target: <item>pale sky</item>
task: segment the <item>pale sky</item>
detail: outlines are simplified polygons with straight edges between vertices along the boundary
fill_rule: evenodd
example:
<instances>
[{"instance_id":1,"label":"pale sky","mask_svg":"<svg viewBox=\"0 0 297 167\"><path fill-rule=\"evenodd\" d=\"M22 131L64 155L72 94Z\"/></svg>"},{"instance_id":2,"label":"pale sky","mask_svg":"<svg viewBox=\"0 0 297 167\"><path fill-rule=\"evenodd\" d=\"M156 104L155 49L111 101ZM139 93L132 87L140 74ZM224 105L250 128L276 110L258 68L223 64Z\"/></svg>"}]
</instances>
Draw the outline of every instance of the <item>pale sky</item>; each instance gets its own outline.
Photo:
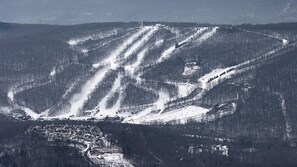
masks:
<instances>
[{"instance_id":1,"label":"pale sky","mask_svg":"<svg viewBox=\"0 0 297 167\"><path fill-rule=\"evenodd\" d=\"M293 22L297 21L297 0L0 0L0 21L5 22L30 23L61 24L74 24L96 22L118 22L141 21L155 21L178 22L188 22L220 24L264 23Z\"/></svg>"}]
</instances>

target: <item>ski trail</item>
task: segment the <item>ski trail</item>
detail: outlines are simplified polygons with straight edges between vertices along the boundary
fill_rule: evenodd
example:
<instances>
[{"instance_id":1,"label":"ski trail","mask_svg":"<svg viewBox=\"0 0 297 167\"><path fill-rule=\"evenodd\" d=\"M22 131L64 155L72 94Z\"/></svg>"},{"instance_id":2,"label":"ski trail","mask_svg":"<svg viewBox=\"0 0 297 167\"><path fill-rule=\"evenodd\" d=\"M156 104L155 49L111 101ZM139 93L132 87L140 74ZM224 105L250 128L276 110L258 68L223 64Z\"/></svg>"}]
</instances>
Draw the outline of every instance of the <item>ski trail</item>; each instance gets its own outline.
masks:
<instances>
[{"instance_id":1,"label":"ski trail","mask_svg":"<svg viewBox=\"0 0 297 167\"><path fill-rule=\"evenodd\" d=\"M287 39L279 37L280 36L276 36L272 35L259 32L247 30L245 29L240 29L244 32L251 33L260 35L265 36L270 38L275 39L281 42L282 42L283 45L285 45L289 44L289 41Z\"/></svg>"},{"instance_id":2,"label":"ski trail","mask_svg":"<svg viewBox=\"0 0 297 167\"><path fill-rule=\"evenodd\" d=\"M104 79L106 75L109 71L109 69L110 68L106 67L101 70L98 71L92 79L88 80L86 84L82 87L81 92L78 93L74 95L70 101L71 106L70 108L70 112L64 116L68 117L74 115L72 116L77 116L78 112L82 109L83 106L89 98L89 97L96 88L100 82Z\"/></svg>"},{"instance_id":3,"label":"ski trail","mask_svg":"<svg viewBox=\"0 0 297 167\"><path fill-rule=\"evenodd\" d=\"M182 104L190 102L194 100L198 100L202 98L205 94L206 93L213 88L227 79L229 79L236 75L240 74L254 67L252 66L247 66L266 58L281 50L285 48L287 46L281 46L270 51L261 56L258 57L244 62L234 66L226 68L220 69L216 69L204 75L198 79L198 83L200 83L200 88L202 88L202 89L198 95L197 95L193 98L186 100L185 101L176 103L176 105L182 105Z\"/></svg>"},{"instance_id":4,"label":"ski trail","mask_svg":"<svg viewBox=\"0 0 297 167\"><path fill-rule=\"evenodd\" d=\"M36 113L32 110L29 108L22 106L18 104L17 103L17 107L22 110L33 119L36 120L40 117L40 115Z\"/></svg>"},{"instance_id":5,"label":"ski trail","mask_svg":"<svg viewBox=\"0 0 297 167\"><path fill-rule=\"evenodd\" d=\"M101 113L103 112L110 115L115 115L115 114L120 108L122 100L122 93L119 94L119 97L116 103L112 108L108 109L106 108L107 102L115 92L120 90L120 92L124 91L119 89L121 88L121 82L122 76L119 76L115 81L112 89L109 93L109 94L104 97L99 103L96 108L100 110L100 115L105 115ZM154 26L149 26L144 29L149 30L145 35L141 37L142 38L133 42L135 42L129 49L125 51L121 51L121 54L124 54L124 60L125 60L132 54L139 50L153 35L159 28L159 25ZM147 49L143 49L137 56L137 61L128 67L126 65L124 68L130 71L131 75L135 74L134 73L134 70L139 66L142 61L144 56L147 51Z\"/></svg>"},{"instance_id":6,"label":"ski trail","mask_svg":"<svg viewBox=\"0 0 297 167\"><path fill-rule=\"evenodd\" d=\"M211 90L211 89L227 79L231 78L233 76L244 72L253 67L244 67L246 66L256 62L262 59L264 59L270 56L284 48L283 46L274 49L268 52L263 55L258 57L244 62L234 66L222 69L218 69L214 70L209 73L208 73L203 76L198 80L201 85L202 91L193 99L200 99L207 91Z\"/></svg>"},{"instance_id":7,"label":"ski trail","mask_svg":"<svg viewBox=\"0 0 297 167\"><path fill-rule=\"evenodd\" d=\"M198 40L199 43L201 43L206 40L213 36L217 31L219 27L213 27L211 30L203 34L202 35L203 32L208 28L203 28L199 29L196 33L190 36L180 43L186 43L190 41L199 35L202 34L197 40ZM164 92L160 92L159 95L159 100L156 102L154 106L155 106L156 110L160 110L160 114L161 113L166 109L167 105L166 105L170 100L170 99L169 95ZM175 46L172 46L164 52L163 52L161 57L160 58L157 62L159 63L170 57L170 54L176 49ZM206 89L206 82L205 82L203 87L205 87ZM231 68L227 68L229 69L224 69L227 71ZM207 88L209 89L211 89L212 88ZM231 75L227 76L230 77L230 76ZM202 92L204 92L203 90ZM165 99L167 100L164 100Z\"/></svg>"},{"instance_id":8,"label":"ski trail","mask_svg":"<svg viewBox=\"0 0 297 167\"><path fill-rule=\"evenodd\" d=\"M157 61L157 63L160 63L169 58L173 52L177 49L175 45L170 47L162 53L160 58ZM199 28L196 33L190 36L178 44L181 45L185 44L187 43L194 39L196 37L200 35L205 31L208 29L204 27L205 28ZM219 27L213 27L211 31L204 34L200 37L199 37L198 41L201 42L202 42L209 38L215 34L218 28Z\"/></svg>"},{"instance_id":9,"label":"ski trail","mask_svg":"<svg viewBox=\"0 0 297 167\"><path fill-rule=\"evenodd\" d=\"M136 51L148 41L159 28L159 26L157 25L155 26L150 26L149 28L149 32L145 35L142 37L142 39L133 44L126 52L124 55L124 59L126 59L132 54Z\"/></svg>"},{"instance_id":10,"label":"ski trail","mask_svg":"<svg viewBox=\"0 0 297 167\"><path fill-rule=\"evenodd\" d=\"M141 64L142 63L145 56L148 51L148 49L146 48L144 49L138 53L137 58L137 59L134 63L130 65L127 65L123 68L125 68L125 71L129 73L130 76L135 75L135 73L138 69Z\"/></svg>"},{"instance_id":11,"label":"ski trail","mask_svg":"<svg viewBox=\"0 0 297 167\"><path fill-rule=\"evenodd\" d=\"M205 41L206 40L210 38L218 32L216 31L220 28L218 27L213 27L212 30L203 34L202 35L198 40L199 43L200 41L200 43Z\"/></svg>"},{"instance_id":12,"label":"ski trail","mask_svg":"<svg viewBox=\"0 0 297 167\"><path fill-rule=\"evenodd\" d=\"M29 108L28 108L16 103L14 100L14 90L12 89L8 92L7 96L11 101L12 102L14 107L18 109L22 110L29 116L33 119L35 120L39 118L40 116L40 115L36 113L32 110Z\"/></svg>"},{"instance_id":13,"label":"ski trail","mask_svg":"<svg viewBox=\"0 0 297 167\"><path fill-rule=\"evenodd\" d=\"M205 26L204 28L200 28L196 33L190 36L181 42L179 43L182 44L188 42L189 42L199 35L203 33L203 32L207 30L207 29Z\"/></svg>"},{"instance_id":14,"label":"ski trail","mask_svg":"<svg viewBox=\"0 0 297 167\"><path fill-rule=\"evenodd\" d=\"M123 35L119 37L113 38L112 39L107 41L103 43L98 45L99 46L95 46L91 48L83 48L83 47L80 49L83 54L87 54L91 51L94 51L101 47L108 45L108 44L117 40L119 40L131 35L132 33L133 35L133 32L135 33L135 31L134 31L132 32L128 32L128 33Z\"/></svg>"},{"instance_id":15,"label":"ski trail","mask_svg":"<svg viewBox=\"0 0 297 167\"><path fill-rule=\"evenodd\" d=\"M253 67L254 66L250 67L247 65L250 65L256 62L269 57L279 51L285 48L287 46L280 46L282 47L278 47L266 53L261 56L255 58L244 62L237 65L222 69L218 69L214 70L198 79L201 84L201 88L203 88L203 90L210 90L211 89L217 85L225 80L230 78L234 75L242 73L247 70ZM202 91L202 92L203 93L205 91ZM210 80L211 78L211 82Z\"/></svg>"},{"instance_id":16,"label":"ski trail","mask_svg":"<svg viewBox=\"0 0 297 167\"><path fill-rule=\"evenodd\" d=\"M205 94L207 92L213 88L227 79L229 79L236 75L240 74L250 69L256 68L253 65L253 63L256 63L261 60L266 59L270 57L277 52L288 47L288 45L283 45L281 46L276 48L266 53L261 56L255 58L244 62L234 66L223 69L217 69L210 72L199 78L198 80L200 84L200 88L202 88L201 92L193 98L189 99L185 101L176 103L176 105L182 105L182 104L190 102L194 100L198 100L202 98Z\"/></svg>"},{"instance_id":17,"label":"ski trail","mask_svg":"<svg viewBox=\"0 0 297 167\"><path fill-rule=\"evenodd\" d=\"M90 40L97 40L110 37L117 34L118 33L118 29L115 29L105 32L100 33L87 36L78 38L74 38L67 41L67 43L71 46L76 46Z\"/></svg>"},{"instance_id":18,"label":"ski trail","mask_svg":"<svg viewBox=\"0 0 297 167\"><path fill-rule=\"evenodd\" d=\"M242 68L242 67L247 65L253 63L262 59L265 59L277 52L287 47L285 46L280 46L282 47L278 47L274 49L273 49L270 51L264 54L263 55L250 60L248 60L233 67L238 69Z\"/></svg>"},{"instance_id":19,"label":"ski trail","mask_svg":"<svg viewBox=\"0 0 297 167\"><path fill-rule=\"evenodd\" d=\"M116 50L112 52L110 56L109 56L102 62L97 63L93 64L93 67L96 68L100 67L101 65L108 64L117 64L116 61L116 60L121 53L123 52L144 33L150 28L148 27L144 27L142 28L131 36L120 45Z\"/></svg>"},{"instance_id":20,"label":"ski trail","mask_svg":"<svg viewBox=\"0 0 297 167\"><path fill-rule=\"evenodd\" d=\"M234 66L223 69L219 69L212 71L209 73L200 78L199 81L201 85L202 90L194 99L198 99L202 98L205 93L223 81L227 79L232 77L232 76L243 72L250 67L245 67L243 66L257 62L257 61L270 56L284 48L284 47L290 42L285 39L283 39L273 36L268 36L282 41L283 45L283 46L274 49L261 56ZM212 31L205 33L197 40L200 42L202 42L215 34L218 28L219 27L216 27L212 29ZM168 49L162 54L167 55L169 55L176 49L172 47ZM147 109L142 115L146 115L150 113L151 109ZM163 107L158 106L157 108L162 110L163 109L164 111L166 104L163 104ZM185 101L187 102L191 101L192 99ZM266 34L260 34L263 35L268 35ZM157 103L160 104L160 102ZM187 38L190 39L192 38ZM286 128L289 129L291 128Z\"/></svg>"},{"instance_id":21,"label":"ski trail","mask_svg":"<svg viewBox=\"0 0 297 167\"><path fill-rule=\"evenodd\" d=\"M118 89L120 89L119 92L119 96L116 102L112 108L108 110L110 111L110 113L114 114L115 116L120 108L125 96L123 95L124 93L125 88L126 90L126 86L123 86Z\"/></svg>"},{"instance_id":22,"label":"ski trail","mask_svg":"<svg viewBox=\"0 0 297 167\"><path fill-rule=\"evenodd\" d=\"M93 64L94 69L100 67L98 66L106 65L103 69L98 71L93 78L88 81L83 87L81 92L75 95L70 102L71 104L70 112L65 115L68 117L72 115L76 116L86 102L89 98L89 97L96 88L97 87L99 83L101 83L105 76L109 71L113 69L117 69L121 64L117 62L117 58L122 54L123 54L126 49L131 45L135 46L133 45L133 43L137 43L140 45L135 45L140 47L142 43L138 43L139 39L143 34L151 29L155 29L154 26L147 26L142 28L127 39L101 63ZM102 101L98 107L102 109L100 110L105 110L106 101L109 96L108 94ZM151 36L150 33L144 36L139 40L145 42L147 38ZM120 87L120 84L116 83L116 88ZM137 50L139 48L133 47Z\"/></svg>"},{"instance_id":23,"label":"ski trail","mask_svg":"<svg viewBox=\"0 0 297 167\"><path fill-rule=\"evenodd\" d=\"M64 116L68 117L73 115L76 116L86 102L89 98L89 97L96 88L102 81L107 73L112 69L116 69L120 66L119 65L116 61L117 57L134 42L145 32L148 30L148 27L144 27L139 30L127 39L120 45L119 45L117 49L110 54L102 63L93 64L93 67L96 68L101 67L99 66L105 65L105 67L97 72L93 78L88 81L87 82L82 88L80 93L75 94L73 97L70 101L71 106L70 108L70 112L65 115Z\"/></svg>"},{"instance_id":24,"label":"ski trail","mask_svg":"<svg viewBox=\"0 0 297 167\"><path fill-rule=\"evenodd\" d=\"M41 115L36 113L36 112L29 108L25 106L19 104L15 101L14 96L18 93L26 90L31 89L48 84L50 84L52 82L51 80L49 81L38 83L34 83L30 85L31 84L25 84L22 86L17 87L13 88L10 89L7 94L8 99L10 100L15 108L22 110L29 116L33 119L35 120L39 118L40 116Z\"/></svg>"},{"instance_id":25,"label":"ski trail","mask_svg":"<svg viewBox=\"0 0 297 167\"><path fill-rule=\"evenodd\" d=\"M99 103L96 107L96 109L99 109L100 114L104 115L101 113L104 112L106 113L107 116L108 114L105 112L110 110L106 108L108 100L109 100L116 91L118 91L121 86L121 83L123 76L119 75L114 82L114 84L112 88L109 92ZM97 116L99 114L98 112ZM111 114L110 112L109 115L110 113Z\"/></svg>"}]
</instances>

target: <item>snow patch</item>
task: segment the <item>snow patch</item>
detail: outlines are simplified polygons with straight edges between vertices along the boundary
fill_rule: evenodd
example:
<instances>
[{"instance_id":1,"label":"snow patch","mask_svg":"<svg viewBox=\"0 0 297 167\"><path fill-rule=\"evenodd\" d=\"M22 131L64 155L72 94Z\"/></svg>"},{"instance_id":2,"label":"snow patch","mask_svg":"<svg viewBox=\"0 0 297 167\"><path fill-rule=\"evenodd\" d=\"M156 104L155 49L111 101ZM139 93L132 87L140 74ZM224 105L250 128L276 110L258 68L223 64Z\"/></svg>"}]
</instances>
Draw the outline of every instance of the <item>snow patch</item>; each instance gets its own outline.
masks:
<instances>
[{"instance_id":1,"label":"snow patch","mask_svg":"<svg viewBox=\"0 0 297 167\"><path fill-rule=\"evenodd\" d=\"M13 102L14 102L14 94L13 90L10 90L7 95L9 99Z\"/></svg>"},{"instance_id":2,"label":"snow patch","mask_svg":"<svg viewBox=\"0 0 297 167\"><path fill-rule=\"evenodd\" d=\"M55 76L57 71L56 72L56 68L53 68L53 69L50 74L51 77L54 77Z\"/></svg>"},{"instance_id":3,"label":"snow patch","mask_svg":"<svg viewBox=\"0 0 297 167\"><path fill-rule=\"evenodd\" d=\"M286 45L290 42L286 39L282 39L283 46L284 45Z\"/></svg>"},{"instance_id":4,"label":"snow patch","mask_svg":"<svg viewBox=\"0 0 297 167\"><path fill-rule=\"evenodd\" d=\"M86 54L90 51L87 49L83 49L80 51L84 54Z\"/></svg>"},{"instance_id":5,"label":"snow patch","mask_svg":"<svg viewBox=\"0 0 297 167\"><path fill-rule=\"evenodd\" d=\"M11 109L10 107L0 107L0 112L8 113L12 110Z\"/></svg>"}]
</instances>

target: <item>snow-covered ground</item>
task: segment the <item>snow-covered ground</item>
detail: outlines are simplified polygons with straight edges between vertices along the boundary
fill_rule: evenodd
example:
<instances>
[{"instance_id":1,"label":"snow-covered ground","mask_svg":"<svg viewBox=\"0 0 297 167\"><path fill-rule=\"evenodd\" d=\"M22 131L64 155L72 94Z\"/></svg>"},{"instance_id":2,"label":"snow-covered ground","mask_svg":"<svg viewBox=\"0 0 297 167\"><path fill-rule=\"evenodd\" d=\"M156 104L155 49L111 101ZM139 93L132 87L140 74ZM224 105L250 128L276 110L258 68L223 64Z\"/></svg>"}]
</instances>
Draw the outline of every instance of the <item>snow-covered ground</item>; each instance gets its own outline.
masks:
<instances>
[{"instance_id":1,"label":"snow-covered ground","mask_svg":"<svg viewBox=\"0 0 297 167\"><path fill-rule=\"evenodd\" d=\"M195 90L198 86L197 84L193 84L188 82L172 82L166 81L168 82L164 82L171 85L174 85L177 89L177 93L178 93L176 97L175 98L175 99L179 98L186 97Z\"/></svg>"},{"instance_id":2,"label":"snow-covered ground","mask_svg":"<svg viewBox=\"0 0 297 167\"><path fill-rule=\"evenodd\" d=\"M142 117L137 116L129 118L128 118L124 121L128 123L139 124L151 124L156 122L159 123L168 123L173 122L173 121L178 123L183 124L187 123L189 120L193 120L198 121L202 119L202 117L210 110L205 108L197 106L185 106L185 107L178 109L173 110L168 112L157 114L149 114Z\"/></svg>"},{"instance_id":3,"label":"snow-covered ground","mask_svg":"<svg viewBox=\"0 0 297 167\"><path fill-rule=\"evenodd\" d=\"M108 55L104 61L93 64L93 68L97 71L93 77L86 81L86 83L82 85L81 90L73 95L70 100L70 107L69 111L61 111L61 115L56 118L87 119L95 116L96 118L101 119L107 116L116 116L118 110L120 110L122 99L123 101L123 90L125 86L121 84L122 77L120 73L115 81L111 90L98 104L92 111L87 111L92 115L82 116L78 116L85 103L89 100L90 95L94 92L97 87L104 79L108 73L121 67L123 67L128 75L132 78L136 78L137 81L141 82L140 74L136 74L147 53L150 48L146 44L160 28L166 28L166 26L158 25L148 26L141 27L135 32L131 34ZM156 92L160 98L156 102L152 104L146 109L134 115L125 115L127 122L133 122L136 120L141 120L141 122L149 122L156 121L169 122L178 118L182 123L186 122L189 118L194 116L199 117L200 113L204 113L209 110L194 106L185 106L185 108L171 111L167 113L163 113L163 112L167 106L166 105L170 100L169 93L163 90ZM219 27L208 28L204 27L202 28L197 28L196 32L187 36L178 44L185 45L194 41L200 43L214 35ZM116 31L103 35L98 34L69 40L68 44L72 46L79 45L89 40L94 40L114 35ZM188 83L173 83L178 89L178 94L177 98L186 97L198 86ZM171 56L172 53L177 49L175 45L165 50L158 61L159 62L163 61ZM120 93L115 105L110 108L106 108L108 100L116 93ZM137 54L136 61L131 64L125 64L126 60L133 54ZM34 118L38 118L39 115L34 115L34 112L24 108L25 111ZM157 47L163 43L164 39L159 39L153 47ZM159 112L157 117L151 115L152 110ZM50 76L54 76L57 72L55 67L50 74ZM67 92L65 97L71 93L73 86L71 86ZM85 54L90 50L86 49L80 50ZM176 33L180 35L180 32L173 31ZM217 75L214 73L208 76ZM194 113L197 109L198 113ZM183 112L187 112L187 114L183 114ZM98 67L102 67L99 70ZM10 94L9 96L14 96Z\"/></svg>"},{"instance_id":4,"label":"snow-covered ground","mask_svg":"<svg viewBox=\"0 0 297 167\"><path fill-rule=\"evenodd\" d=\"M192 92L196 89L196 86L192 84L188 83L180 83L176 84L176 85L178 89L178 96L179 98L184 97L186 97Z\"/></svg>"},{"instance_id":5,"label":"snow-covered ground","mask_svg":"<svg viewBox=\"0 0 297 167\"><path fill-rule=\"evenodd\" d=\"M100 83L101 83L105 76L109 71L118 69L124 62L118 62L119 58L124 60L128 58L132 54L140 49L152 36L159 28L159 24L155 26L147 26L140 28L137 32L133 34L129 37L121 44L102 62L94 64L93 65L94 68L98 68L100 66L104 65L105 67L97 72L94 77L87 81L85 85L82 87L82 91L73 96L72 100L70 101L71 105L70 111L64 116L69 117L73 115L77 116L78 112L82 109L83 106L87 101L89 97ZM115 81L112 92L105 97L103 99L96 108L99 108L100 112L105 112L114 115L119 108L112 107L112 112L106 110L106 103L109 97L117 90L121 87L120 80L121 77ZM140 60L136 63L141 63L141 56L144 56L145 52L143 54L139 54ZM120 106L117 103L116 106ZM99 113L103 116L104 114ZM120 56L124 55L124 57ZM138 65L140 64L135 64Z\"/></svg>"},{"instance_id":6,"label":"snow-covered ground","mask_svg":"<svg viewBox=\"0 0 297 167\"><path fill-rule=\"evenodd\" d=\"M197 96L187 101L177 102L179 108L186 102L202 98L204 94L220 83L229 78L244 71L256 62L270 56L284 48L289 44L288 40L280 37L252 31L242 30L250 33L254 33L276 39L282 42L280 46L275 48L259 57L247 61L232 67L213 69L208 73L197 79L195 83L191 83L186 81L174 82L170 82L167 84L175 85L177 89L177 96L172 98L166 90L160 90L144 85L147 81L141 77L140 71L144 69L141 65L150 51L163 45L165 41L159 36L155 35L160 30L166 28L174 34L178 40L184 39L177 44L165 49L160 54L156 64L160 63L168 59L177 51L187 45L194 46L198 46L206 40L218 33L219 27L197 27L186 33L182 34L176 29L160 25L153 25L151 26L143 26L128 32L120 37L119 44L114 48L110 49L110 53L100 62L94 62L92 70L96 73L82 85L79 92L72 92L74 87L78 87L78 85L70 85L63 97L69 99L70 107L62 110L56 118L67 118L80 120L81 119L86 120L90 118L104 119L107 116L124 116L124 122L133 123L145 123L160 122L164 123L171 122L175 120L181 123L185 123L190 119L200 120L209 110L198 106L187 106L167 112L168 102L189 96L195 90L203 89ZM121 109L121 105L125 95L126 85L122 84L125 77L136 80L135 86L159 96L157 101L152 104L147 104L146 109L135 114L128 113L122 114L117 112ZM82 109L98 86L102 83L107 75L113 71L117 71L117 76L110 91L100 100L95 108L89 111L83 111L91 115L79 116ZM80 49L82 53L87 54L91 48L85 48L84 43L89 40L96 40L117 34L117 29L104 34L95 34L83 37L70 39L68 43L73 49ZM184 68L183 77L191 76L201 68L194 62L190 62ZM41 115L36 113L28 108L18 105L18 108L23 110L30 116L35 119L39 118ZM108 102L115 94L119 94L115 104L109 108L106 107ZM54 67L50 73L50 77L54 77L60 71ZM8 97L12 102L14 99L14 90L8 92ZM120 69L124 69L124 72L118 72ZM153 41L152 45L149 41Z\"/></svg>"}]
</instances>

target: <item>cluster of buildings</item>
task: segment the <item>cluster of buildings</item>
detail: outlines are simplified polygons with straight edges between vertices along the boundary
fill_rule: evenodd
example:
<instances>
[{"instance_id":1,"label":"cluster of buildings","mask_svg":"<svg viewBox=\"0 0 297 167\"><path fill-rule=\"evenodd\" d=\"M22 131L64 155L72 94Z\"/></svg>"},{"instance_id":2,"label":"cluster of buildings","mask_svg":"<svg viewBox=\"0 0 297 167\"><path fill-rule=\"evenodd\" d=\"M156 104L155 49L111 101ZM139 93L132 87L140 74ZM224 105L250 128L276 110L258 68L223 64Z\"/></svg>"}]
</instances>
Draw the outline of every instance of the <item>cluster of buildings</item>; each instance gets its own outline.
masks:
<instances>
[{"instance_id":1,"label":"cluster of buildings","mask_svg":"<svg viewBox=\"0 0 297 167\"><path fill-rule=\"evenodd\" d=\"M87 145L87 144L98 145L106 147L110 147L110 143L108 140L108 135L104 135L102 131L97 127L96 126L84 125L74 125L62 124L64 125L56 124L49 124L51 125L42 126L38 126L32 127L27 131L29 132L33 132L38 133L45 137L50 141L61 141L75 143L75 142Z\"/></svg>"},{"instance_id":2,"label":"cluster of buildings","mask_svg":"<svg viewBox=\"0 0 297 167\"><path fill-rule=\"evenodd\" d=\"M116 155L122 159L122 152L121 148L115 145L112 145L111 140L111 135L105 134L96 126L85 125L53 124L42 126L37 126L29 128L26 132L28 134L37 134L46 138L49 142L62 144L70 146L77 148L81 151L83 155L87 157L94 163L99 165L116 166L115 164L120 163L112 159L106 157L113 157ZM120 158L115 158L118 159Z\"/></svg>"},{"instance_id":3,"label":"cluster of buildings","mask_svg":"<svg viewBox=\"0 0 297 167\"><path fill-rule=\"evenodd\" d=\"M229 148L225 145L220 144L218 145L206 145L200 144L202 145L194 146L189 146L188 151L188 153L192 155L197 154L199 154L205 152L211 153L215 153L222 156L228 156L229 150Z\"/></svg>"}]
</instances>

